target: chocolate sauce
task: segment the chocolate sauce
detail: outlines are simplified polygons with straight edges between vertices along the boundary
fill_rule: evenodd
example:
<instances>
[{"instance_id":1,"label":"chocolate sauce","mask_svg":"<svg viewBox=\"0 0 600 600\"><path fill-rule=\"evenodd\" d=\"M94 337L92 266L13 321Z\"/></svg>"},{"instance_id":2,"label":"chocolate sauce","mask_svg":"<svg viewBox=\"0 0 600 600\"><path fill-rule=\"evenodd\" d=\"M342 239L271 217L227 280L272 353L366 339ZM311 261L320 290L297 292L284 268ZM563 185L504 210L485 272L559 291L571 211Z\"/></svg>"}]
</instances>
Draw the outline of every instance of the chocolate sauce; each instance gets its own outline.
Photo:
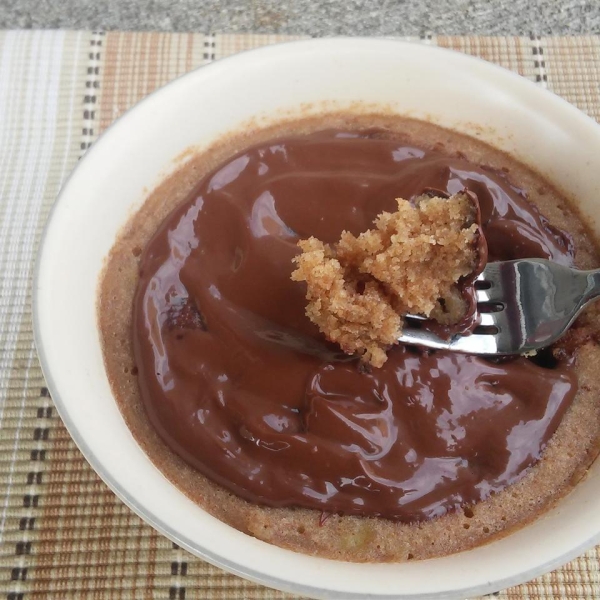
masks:
<instances>
[{"instance_id":1,"label":"chocolate sauce","mask_svg":"<svg viewBox=\"0 0 600 600\"><path fill-rule=\"evenodd\" d=\"M305 286L290 280L298 239L312 236L335 243L344 229L358 235L384 210L395 211L395 197L414 198L430 187L452 194L467 188L478 197L490 260L541 257L572 265L573 249L570 237L550 226L521 191L502 174L441 153L404 145L382 132L329 131L271 141L244 151L202 180L187 200L168 217L144 251L134 311L134 344L141 396L151 422L170 448L209 478L249 501L271 506L295 506L408 521L431 518L482 499L514 482L537 460L576 392L576 377L568 358L546 368L525 358L496 362L473 356L395 346L383 368L367 371L322 338L305 314Z\"/></svg>"}]
</instances>

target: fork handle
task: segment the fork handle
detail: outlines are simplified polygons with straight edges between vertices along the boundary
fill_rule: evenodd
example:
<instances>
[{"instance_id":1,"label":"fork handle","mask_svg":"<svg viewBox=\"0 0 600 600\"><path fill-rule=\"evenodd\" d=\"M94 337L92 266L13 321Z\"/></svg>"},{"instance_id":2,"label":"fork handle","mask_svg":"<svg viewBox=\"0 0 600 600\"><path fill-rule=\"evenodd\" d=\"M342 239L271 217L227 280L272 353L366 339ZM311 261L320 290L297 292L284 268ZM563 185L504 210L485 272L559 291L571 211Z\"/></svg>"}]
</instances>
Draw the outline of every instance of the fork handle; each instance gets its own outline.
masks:
<instances>
[{"instance_id":1,"label":"fork handle","mask_svg":"<svg viewBox=\"0 0 600 600\"><path fill-rule=\"evenodd\" d=\"M584 293L584 300L583 300L585 304L590 301L600 296L600 269L595 270L587 271L586 270L585 274L587 278L587 287Z\"/></svg>"}]
</instances>

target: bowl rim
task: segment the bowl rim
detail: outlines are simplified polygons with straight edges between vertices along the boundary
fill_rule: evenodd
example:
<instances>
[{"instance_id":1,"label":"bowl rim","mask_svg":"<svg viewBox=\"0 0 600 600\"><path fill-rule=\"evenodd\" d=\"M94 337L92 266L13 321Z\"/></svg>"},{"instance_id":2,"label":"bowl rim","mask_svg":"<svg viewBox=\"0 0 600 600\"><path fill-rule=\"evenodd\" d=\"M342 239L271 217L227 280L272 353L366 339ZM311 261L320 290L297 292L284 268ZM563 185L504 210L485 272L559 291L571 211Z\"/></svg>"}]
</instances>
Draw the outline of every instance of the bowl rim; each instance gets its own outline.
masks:
<instances>
[{"instance_id":1,"label":"bowl rim","mask_svg":"<svg viewBox=\"0 0 600 600\"><path fill-rule=\"evenodd\" d=\"M189 71L150 93L122 114L98 137L63 183L60 191L50 210L40 239L35 261L32 295L32 315L34 339L43 375L58 413L75 443L93 469L115 494L135 513L159 532L186 550L208 562L229 572L260 584L288 592L317 598L352 599L374 598L381 599L402 598L408 600L436 599L466 597L486 594L528 581L569 561L600 541L600 531L593 534L576 546L563 552L550 561L518 574L473 586L468 586L445 593L388 594L341 591L292 582L244 567L188 538L183 533L173 529L149 509L128 494L92 450L70 416L68 408L53 377L41 323L40 310L40 278L47 239L56 222L56 215L62 199L69 194L69 185L79 166L93 161L97 151L114 136L119 127L139 106L149 104L167 88L171 89L201 72L209 74L233 66L241 59L260 57L267 60L270 55L293 48L322 47L321 52L331 44L347 43L368 45L379 44L418 47L421 51L444 57L450 57L466 66L479 65L543 98L545 103L552 103L562 111L569 112L569 118L583 120L600 135L600 125L566 100L516 73L480 58L445 48L430 45L420 40L405 40L392 38L332 37L287 41L243 51ZM338 562L323 558L318 558L323 561Z\"/></svg>"}]
</instances>

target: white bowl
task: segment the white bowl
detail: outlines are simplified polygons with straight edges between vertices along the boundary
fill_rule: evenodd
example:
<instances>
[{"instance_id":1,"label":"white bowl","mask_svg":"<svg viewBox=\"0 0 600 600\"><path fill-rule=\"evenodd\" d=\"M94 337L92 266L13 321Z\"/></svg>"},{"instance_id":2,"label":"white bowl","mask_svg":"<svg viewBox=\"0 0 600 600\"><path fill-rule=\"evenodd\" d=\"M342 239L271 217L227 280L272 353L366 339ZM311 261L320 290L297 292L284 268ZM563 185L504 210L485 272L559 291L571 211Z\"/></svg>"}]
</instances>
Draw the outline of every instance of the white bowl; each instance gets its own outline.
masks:
<instances>
[{"instance_id":1,"label":"white bowl","mask_svg":"<svg viewBox=\"0 0 600 600\"><path fill-rule=\"evenodd\" d=\"M194 554L233 573L276 588L318 598L456 598L487 593L531 579L570 560L600 540L600 465L594 465L588 477L550 512L514 534L474 550L442 558L399 564L351 564L294 553L252 538L211 517L165 479L132 438L112 396L103 363L95 313L98 276L119 229L157 183L175 166L177 156L193 145L205 146L255 116L266 122L302 110L315 112L361 102L432 121L476 136L506 150L543 173L560 188L577 198L582 211L600 234L597 218L600 213L600 127L568 103L514 74L480 60L433 47L387 40L351 39L321 39L267 47L222 60L188 74L149 96L107 130L80 162L58 198L42 240L35 278L34 297L35 337L45 377L61 417L87 460L119 497L152 526Z\"/></svg>"}]
</instances>

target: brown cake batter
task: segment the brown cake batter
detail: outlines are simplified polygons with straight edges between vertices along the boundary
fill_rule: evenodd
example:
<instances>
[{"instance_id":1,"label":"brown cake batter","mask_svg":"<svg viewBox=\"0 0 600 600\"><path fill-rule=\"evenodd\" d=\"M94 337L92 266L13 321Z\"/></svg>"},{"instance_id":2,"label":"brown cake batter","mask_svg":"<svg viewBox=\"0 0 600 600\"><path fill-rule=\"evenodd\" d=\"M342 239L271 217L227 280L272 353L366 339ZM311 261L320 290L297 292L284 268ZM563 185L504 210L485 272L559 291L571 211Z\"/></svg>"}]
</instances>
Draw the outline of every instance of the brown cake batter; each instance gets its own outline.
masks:
<instances>
[{"instance_id":1,"label":"brown cake batter","mask_svg":"<svg viewBox=\"0 0 600 600\"><path fill-rule=\"evenodd\" d=\"M476 141L422 122L374 116L348 117L333 115L233 137L193 160L157 189L121 236L110 258L102 285L99 311L107 368L124 415L136 438L171 480L213 514L236 527L267 541L302 551L349 560L404 560L448 553L471 547L536 516L578 480L596 454L599 424L594 370L598 368L597 330L589 310L557 352L501 364L473 357L396 348L379 375L364 372L323 343L304 314L303 296L279 285L281 273L291 274L296 239L312 235L332 243L344 228L357 235L398 196L414 197L430 187L454 194L466 187L478 196L491 259L544 255L565 264L593 267L599 263L594 246L567 201L543 180L507 156ZM292 181L282 173L263 184L260 180L261 163L272 169L279 158L294 173L310 173ZM302 211L284 202L289 188L307 199ZM243 153L205 180L204 176L240 150L254 144L257 150ZM248 163L255 170L255 181L234 187ZM186 198L190 198L159 228L161 221ZM299 138L294 135L324 129L328 132ZM260 242L250 251L242 246L248 239ZM344 195L336 193L335 182L343 181ZM356 151L364 143L372 144L368 153ZM340 163L339 142L347 149ZM141 250L153 236L140 264ZM525 193L544 216L525 201ZM132 299L139 281L138 300Z\"/></svg>"},{"instance_id":2,"label":"brown cake batter","mask_svg":"<svg viewBox=\"0 0 600 600\"><path fill-rule=\"evenodd\" d=\"M421 196L410 201L399 198L397 210L393 213L385 212L378 216L373 227L357 236L345 230L336 244L325 244L313 237L297 242L302 253L293 259L297 267L291 274L292 281L306 282L307 315L329 341L337 343L346 354L358 356L363 363L379 368L387 361L387 350L398 343L404 324L404 316L409 314L427 317L429 326L448 328L448 335L462 332L470 320L475 327L477 320L473 283L487 262L487 247L478 222L480 213L476 196L462 192L449 197Z\"/></svg>"}]
</instances>

